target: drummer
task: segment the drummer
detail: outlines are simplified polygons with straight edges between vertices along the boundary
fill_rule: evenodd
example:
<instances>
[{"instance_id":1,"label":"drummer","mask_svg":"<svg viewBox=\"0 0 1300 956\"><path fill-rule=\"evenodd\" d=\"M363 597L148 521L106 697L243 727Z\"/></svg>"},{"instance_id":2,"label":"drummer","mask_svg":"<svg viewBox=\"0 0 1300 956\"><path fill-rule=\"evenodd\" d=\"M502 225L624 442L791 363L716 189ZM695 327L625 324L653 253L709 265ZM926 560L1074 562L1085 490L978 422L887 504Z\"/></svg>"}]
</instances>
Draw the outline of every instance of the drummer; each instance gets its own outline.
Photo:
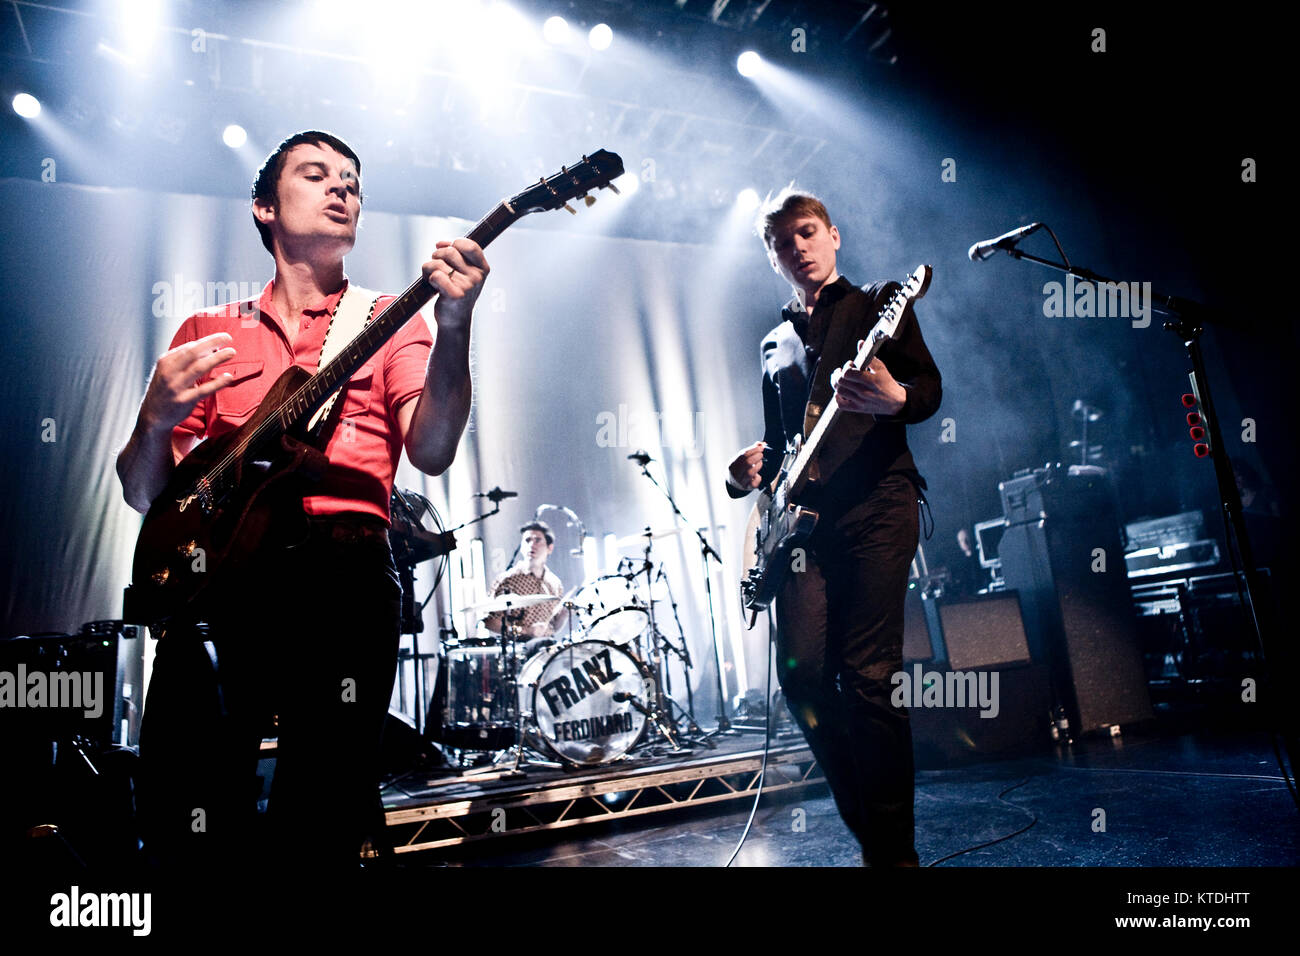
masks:
<instances>
[{"instance_id":1,"label":"drummer","mask_svg":"<svg viewBox=\"0 0 1300 956\"><path fill-rule=\"evenodd\" d=\"M556 631L564 622L568 612L558 604L564 590L560 578L546 567L547 561L554 549L554 533L544 521L533 520L520 527L521 539L516 563L495 579L490 590L492 598L507 593L521 595L552 594L557 600L544 602L522 609L511 617L511 623L519 626L526 641L522 655L525 659L542 647L554 643ZM484 619L485 626L494 633L501 633L502 614L492 614Z\"/></svg>"}]
</instances>

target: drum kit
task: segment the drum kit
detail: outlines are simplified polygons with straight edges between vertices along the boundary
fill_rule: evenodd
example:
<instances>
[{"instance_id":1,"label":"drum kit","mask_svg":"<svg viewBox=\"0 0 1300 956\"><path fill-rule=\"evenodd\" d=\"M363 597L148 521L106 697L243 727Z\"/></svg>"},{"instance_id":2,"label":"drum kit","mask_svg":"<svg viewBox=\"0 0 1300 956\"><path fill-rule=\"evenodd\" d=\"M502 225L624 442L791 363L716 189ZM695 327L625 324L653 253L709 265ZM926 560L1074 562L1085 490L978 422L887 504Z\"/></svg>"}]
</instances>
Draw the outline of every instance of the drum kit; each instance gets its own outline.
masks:
<instances>
[{"instance_id":1,"label":"drum kit","mask_svg":"<svg viewBox=\"0 0 1300 956\"><path fill-rule=\"evenodd\" d=\"M462 766L538 763L549 766L590 767L607 764L639 751L681 753L692 741L713 745L695 722L689 676L692 664L666 574L651 555L655 540L677 534L677 530L647 531L618 541L620 545L643 544L643 560L623 559L615 570L584 582L564 595L504 593L460 610L478 620L490 617L502 621L501 634L445 642L434 706L442 708L440 733L433 713L431 735L447 750L453 751ZM547 602L556 604L551 620L564 622L543 640L521 626L525 610ZM683 708L671 695L670 656L679 659L686 673L688 705ZM676 641L667 636L662 625L668 615L676 625Z\"/></svg>"}]
</instances>

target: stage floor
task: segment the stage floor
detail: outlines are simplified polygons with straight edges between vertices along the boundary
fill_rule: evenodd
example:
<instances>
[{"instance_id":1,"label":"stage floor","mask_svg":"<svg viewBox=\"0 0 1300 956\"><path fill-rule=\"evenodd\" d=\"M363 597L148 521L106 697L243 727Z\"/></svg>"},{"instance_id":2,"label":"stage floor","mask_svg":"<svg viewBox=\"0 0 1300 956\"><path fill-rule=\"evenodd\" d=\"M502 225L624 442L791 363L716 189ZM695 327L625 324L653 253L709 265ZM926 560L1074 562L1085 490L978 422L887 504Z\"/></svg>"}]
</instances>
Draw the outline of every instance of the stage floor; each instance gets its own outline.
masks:
<instances>
[{"instance_id":1,"label":"stage floor","mask_svg":"<svg viewBox=\"0 0 1300 956\"><path fill-rule=\"evenodd\" d=\"M1293 866L1300 860L1300 819L1279 774L1268 735L1261 732L1128 734L1115 738L1092 739L1037 756L917 772L917 846L922 866L969 867L1046 866L1091 867ZM455 866L650 866L696 867L724 865L740 838L753 802L753 790L743 786L754 774L738 770L735 795L693 807L688 805L636 815L588 818L579 826L491 833L491 812L477 820L490 828L475 839L399 854L400 867ZM734 865L784 867L860 865L860 855L814 766L798 785L790 782L808 769L808 754L797 737L778 742L769 759L770 780L784 789L764 792L750 833ZM559 771L559 780L570 788L635 793L635 775L685 770L711 760L748 766L762 737L725 738L720 748L673 761L647 761L615 772ZM556 779L551 771L527 779L421 790L408 796L385 791L392 833L410 833L414 824L399 815L453 801L503 800L503 808Z\"/></svg>"}]
</instances>

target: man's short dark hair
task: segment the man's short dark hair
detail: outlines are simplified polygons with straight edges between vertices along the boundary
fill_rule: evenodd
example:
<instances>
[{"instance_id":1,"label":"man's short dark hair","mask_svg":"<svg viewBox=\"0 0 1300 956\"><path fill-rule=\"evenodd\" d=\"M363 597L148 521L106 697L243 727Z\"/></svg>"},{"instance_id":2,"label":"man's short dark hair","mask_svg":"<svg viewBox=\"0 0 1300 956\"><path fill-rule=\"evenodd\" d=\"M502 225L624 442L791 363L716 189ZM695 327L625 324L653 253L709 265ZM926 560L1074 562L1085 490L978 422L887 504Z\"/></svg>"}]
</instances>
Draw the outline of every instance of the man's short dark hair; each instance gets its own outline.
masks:
<instances>
[{"instance_id":1,"label":"man's short dark hair","mask_svg":"<svg viewBox=\"0 0 1300 956\"><path fill-rule=\"evenodd\" d=\"M306 144L327 145L352 161L356 168L358 179L358 198L361 202L360 187L361 162L355 152L342 140L330 133L316 130L308 130L296 133L281 142L265 160L252 185L251 196L253 201L260 201L267 205L278 205L278 182L288 154L295 146ZM254 216L254 221L266 250L273 252L270 228Z\"/></svg>"},{"instance_id":2,"label":"man's short dark hair","mask_svg":"<svg viewBox=\"0 0 1300 956\"><path fill-rule=\"evenodd\" d=\"M521 535L530 530L536 530L541 532L547 540L548 545L553 545L555 540L553 530L544 522L539 520L535 520L522 525L519 530Z\"/></svg>"}]
</instances>

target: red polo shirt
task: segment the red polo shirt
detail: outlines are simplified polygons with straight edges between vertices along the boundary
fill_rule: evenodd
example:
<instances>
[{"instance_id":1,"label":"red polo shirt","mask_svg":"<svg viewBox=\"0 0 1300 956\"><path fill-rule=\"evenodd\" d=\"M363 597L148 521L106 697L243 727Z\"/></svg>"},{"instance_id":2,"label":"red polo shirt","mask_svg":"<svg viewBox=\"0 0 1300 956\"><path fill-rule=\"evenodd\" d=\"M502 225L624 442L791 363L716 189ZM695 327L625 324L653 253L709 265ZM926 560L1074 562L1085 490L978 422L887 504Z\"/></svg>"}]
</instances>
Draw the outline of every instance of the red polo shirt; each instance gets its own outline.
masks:
<instances>
[{"instance_id":1,"label":"red polo shirt","mask_svg":"<svg viewBox=\"0 0 1300 956\"><path fill-rule=\"evenodd\" d=\"M423 390L433 338L422 315L417 314L352 377L338 400L343 403L341 417L326 449L330 465L313 494L303 499L306 512L315 516L359 511L389 521L389 497L403 445L396 411ZM234 359L216 367L206 378L229 372L234 376L234 383L201 400L177 429L200 439L219 436L246 422L282 371L295 364L315 373L330 317L346 286L301 314L297 338L292 342L272 300L273 283L268 283L258 301L249 300L198 313L185 320L172 340L171 348L216 332L227 332L233 337ZM376 315L395 297L383 296L376 307Z\"/></svg>"}]
</instances>

